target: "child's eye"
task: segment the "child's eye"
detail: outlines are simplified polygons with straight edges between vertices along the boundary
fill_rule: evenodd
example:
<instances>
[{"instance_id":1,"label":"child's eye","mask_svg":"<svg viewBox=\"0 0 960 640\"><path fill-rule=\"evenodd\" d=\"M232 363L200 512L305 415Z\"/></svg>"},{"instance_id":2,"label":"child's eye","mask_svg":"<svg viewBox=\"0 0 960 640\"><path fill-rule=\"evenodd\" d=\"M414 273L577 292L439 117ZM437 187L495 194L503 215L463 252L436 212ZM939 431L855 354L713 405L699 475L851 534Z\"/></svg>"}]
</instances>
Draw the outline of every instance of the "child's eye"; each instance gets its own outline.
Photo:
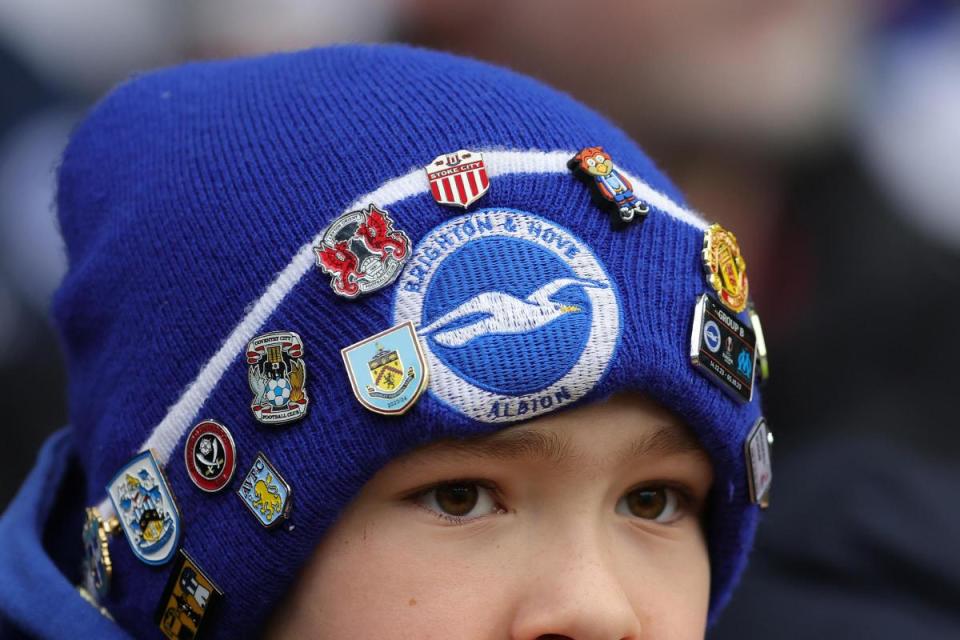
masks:
<instances>
[{"instance_id":1,"label":"child's eye","mask_svg":"<svg viewBox=\"0 0 960 640\"><path fill-rule=\"evenodd\" d=\"M670 523L679 519L683 514L681 507L682 497L676 489L664 486L638 488L630 491L619 500L616 506L616 512L622 515L649 520L659 523Z\"/></svg>"},{"instance_id":2,"label":"child's eye","mask_svg":"<svg viewBox=\"0 0 960 640\"><path fill-rule=\"evenodd\" d=\"M504 511L496 502L492 488L487 487L476 481L456 481L439 484L424 491L415 496L415 503L439 516L457 523Z\"/></svg>"}]
</instances>

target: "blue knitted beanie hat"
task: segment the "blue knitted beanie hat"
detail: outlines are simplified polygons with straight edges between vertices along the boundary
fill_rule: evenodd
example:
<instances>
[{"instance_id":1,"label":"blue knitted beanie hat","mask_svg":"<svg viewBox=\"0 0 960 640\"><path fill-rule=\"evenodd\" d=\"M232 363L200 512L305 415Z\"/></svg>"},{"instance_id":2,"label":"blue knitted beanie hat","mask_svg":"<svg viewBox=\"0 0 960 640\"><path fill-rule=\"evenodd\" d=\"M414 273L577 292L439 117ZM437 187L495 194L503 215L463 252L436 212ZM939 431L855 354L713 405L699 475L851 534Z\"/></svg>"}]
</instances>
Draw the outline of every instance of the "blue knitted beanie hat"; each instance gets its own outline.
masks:
<instances>
[{"instance_id":1,"label":"blue knitted beanie hat","mask_svg":"<svg viewBox=\"0 0 960 640\"><path fill-rule=\"evenodd\" d=\"M647 394L687 422L713 460L715 477L707 523L712 579L711 620L721 611L744 565L758 516L744 459L744 442L760 415L758 393L739 400L690 362L694 307L705 292L715 295L704 272L705 221L685 207L682 196L623 132L572 99L527 78L486 64L401 46L345 46L249 59L191 64L138 76L110 93L75 131L59 172L58 208L70 266L53 306L68 360L70 417L86 479L85 498L107 518L116 512L141 543L156 539L160 555L111 538L112 580L100 603L129 631L151 625L181 548L223 592L213 637L256 635L338 514L379 468L400 454L437 439L483 435L544 414L629 389ZM218 422L233 434L236 472L217 493L201 490L189 468L191 430L204 419ZM374 386L367 368L391 359L391 344L371 344L352 384L340 350L406 322L420 333L416 349L403 354L398 379ZM567 163L583 148L602 146L635 196L629 224L602 183ZM492 302L503 311L513 302L538 305L545 315L519 328L482 328L465 316ZM150 466L124 466L147 449L163 469L171 496L154 488ZM256 465L268 464L289 485L254 491ZM262 363L284 367L288 375L257 402L250 388L273 380ZM106 497L118 481L148 489L138 497ZM275 502L277 513L258 514L243 495ZM429 384L404 415L386 415L408 404L429 369ZM749 327L743 308L720 315ZM142 500L167 504L144 516Z\"/></svg>"}]
</instances>

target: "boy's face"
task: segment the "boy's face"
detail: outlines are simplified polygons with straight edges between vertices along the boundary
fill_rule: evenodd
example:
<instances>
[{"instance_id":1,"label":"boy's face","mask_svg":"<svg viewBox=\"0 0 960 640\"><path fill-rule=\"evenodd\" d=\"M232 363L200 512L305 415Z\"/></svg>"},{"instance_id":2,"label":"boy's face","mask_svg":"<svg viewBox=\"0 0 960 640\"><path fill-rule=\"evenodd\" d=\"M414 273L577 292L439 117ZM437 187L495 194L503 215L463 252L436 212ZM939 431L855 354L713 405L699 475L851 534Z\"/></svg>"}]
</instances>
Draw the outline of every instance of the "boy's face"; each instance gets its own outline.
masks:
<instances>
[{"instance_id":1,"label":"boy's face","mask_svg":"<svg viewBox=\"0 0 960 640\"><path fill-rule=\"evenodd\" d=\"M713 477L711 460L677 418L651 401L635 396L620 397L546 417L468 443L436 443L390 462L364 488L319 546L298 584L270 623L270 637L344 639L374 638L535 640L543 637L599 640L704 638L711 574L701 518Z\"/></svg>"}]
</instances>

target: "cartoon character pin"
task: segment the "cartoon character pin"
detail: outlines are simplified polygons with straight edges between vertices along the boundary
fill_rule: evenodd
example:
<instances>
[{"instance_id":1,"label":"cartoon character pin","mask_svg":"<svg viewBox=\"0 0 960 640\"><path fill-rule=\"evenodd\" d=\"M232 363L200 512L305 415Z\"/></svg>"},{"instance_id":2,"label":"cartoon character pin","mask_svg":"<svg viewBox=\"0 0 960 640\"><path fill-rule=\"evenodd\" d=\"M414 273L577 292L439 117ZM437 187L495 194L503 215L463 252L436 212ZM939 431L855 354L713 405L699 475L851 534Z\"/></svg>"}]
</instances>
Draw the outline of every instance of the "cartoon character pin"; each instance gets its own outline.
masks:
<instances>
[{"instance_id":1,"label":"cartoon character pin","mask_svg":"<svg viewBox=\"0 0 960 640\"><path fill-rule=\"evenodd\" d=\"M615 166L609 154L601 146L582 148L568 163L568 167L583 178L593 182L600 196L614 207L623 222L632 222L637 216L642 221L649 211L649 205L637 197L630 182Z\"/></svg>"},{"instance_id":2,"label":"cartoon character pin","mask_svg":"<svg viewBox=\"0 0 960 640\"><path fill-rule=\"evenodd\" d=\"M433 197L439 204L467 208L486 194L489 189L489 180L482 153L465 150L459 150L453 153L440 155L424 167L430 186Z\"/></svg>"},{"instance_id":3,"label":"cartoon character pin","mask_svg":"<svg viewBox=\"0 0 960 640\"><path fill-rule=\"evenodd\" d=\"M416 401L428 385L428 366L412 322L408 321L342 349L342 355L354 394L359 402L370 411L385 415L399 415L405 413Z\"/></svg>"},{"instance_id":4,"label":"cartoon character pin","mask_svg":"<svg viewBox=\"0 0 960 640\"><path fill-rule=\"evenodd\" d=\"M168 580L155 615L156 622L165 636L171 640L178 640L199 638L204 627L203 622L208 619L219 601L223 597L223 593L186 552L180 549L177 561Z\"/></svg>"},{"instance_id":5,"label":"cartoon character pin","mask_svg":"<svg viewBox=\"0 0 960 640\"><path fill-rule=\"evenodd\" d=\"M81 569L81 585L95 602L99 602L108 594L112 573L112 564L108 542L108 537L120 523L115 517L106 522L102 518L97 508L93 507L85 509L86 517L82 532L82 536L84 548L84 557Z\"/></svg>"},{"instance_id":6,"label":"cartoon character pin","mask_svg":"<svg viewBox=\"0 0 960 640\"><path fill-rule=\"evenodd\" d=\"M404 232L395 229L394 222L387 212L372 204L363 210L346 213L333 221L323 233L321 245L314 248L319 268L331 276L331 287L337 295L351 299L386 287L396 279L409 254L409 240Z\"/></svg>"},{"instance_id":7,"label":"cartoon character pin","mask_svg":"<svg viewBox=\"0 0 960 640\"><path fill-rule=\"evenodd\" d=\"M715 290L722 303L733 311L738 313L746 310L749 294L749 285L746 273L746 264L741 254L735 235L718 224L713 224L705 231L702 255L708 284Z\"/></svg>"},{"instance_id":8,"label":"cartoon character pin","mask_svg":"<svg viewBox=\"0 0 960 640\"><path fill-rule=\"evenodd\" d=\"M303 359L303 344L299 335L289 331L277 331L255 337L248 343L246 351L249 385L254 395L251 405L251 409L256 419L262 423L275 425L288 423L302 418L307 412L309 401L305 388L306 378L306 368Z\"/></svg>"},{"instance_id":9,"label":"cartoon character pin","mask_svg":"<svg viewBox=\"0 0 960 640\"><path fill-rule=\"evenodd\" d=\"M290 487L272 464L262 452L258 452L256 459L244 479L237 493L251 512L264 527L270 528L276 525L288 517L292 505L291 498L292 491Z\"/></svg>"},{"instance_id":10,"label":"cartoon character pin","mask_svg":"<svg viewBox=\"0 0 960 640\"><path fill-rule=\"evenodd\" d=\"M224 488L232 479L236 466L236 449L231 433L221 424L212 420L204 420L196 425L189 434L184 448L185 464L190 478L197 487L206 492L215 492Z\"/></svg>"},{"instance_id":11,"label":"cartoon character pin","mask_svg":"<svg viewBox=\"0 0 960 640\"><path fill-rule=\"evenodd\" d=\"M180 515L166 480L152 453L148 450L140 453L121 468L106 488L108 494L118 516L124 534L134 554L146 564L159 565L166 563L172 558L178 545L182 529Z\"/></svg>"}]
</instances>

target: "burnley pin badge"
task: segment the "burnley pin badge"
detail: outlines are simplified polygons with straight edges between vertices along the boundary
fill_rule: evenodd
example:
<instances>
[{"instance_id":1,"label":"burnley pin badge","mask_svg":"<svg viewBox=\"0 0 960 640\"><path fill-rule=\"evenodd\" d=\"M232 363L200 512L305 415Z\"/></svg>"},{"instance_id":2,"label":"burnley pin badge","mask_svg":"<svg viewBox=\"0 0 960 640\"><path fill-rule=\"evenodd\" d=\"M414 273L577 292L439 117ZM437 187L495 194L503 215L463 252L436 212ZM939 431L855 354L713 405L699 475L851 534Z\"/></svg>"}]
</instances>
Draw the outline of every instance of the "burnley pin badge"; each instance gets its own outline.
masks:
<instances>
[{"instance_id":1,"label":"burnley pin badge","mask_svg":"<svg viewBox=\"0 0 960 640\"><path fill-rule=\"evenodd\" d=\"M359 402L370 411L385 415L399 415L405 413L417 400L428 384L428 365L412 323L405 322L345 348L341 352L353 392Z\"/></svg>"}]
</instances>

